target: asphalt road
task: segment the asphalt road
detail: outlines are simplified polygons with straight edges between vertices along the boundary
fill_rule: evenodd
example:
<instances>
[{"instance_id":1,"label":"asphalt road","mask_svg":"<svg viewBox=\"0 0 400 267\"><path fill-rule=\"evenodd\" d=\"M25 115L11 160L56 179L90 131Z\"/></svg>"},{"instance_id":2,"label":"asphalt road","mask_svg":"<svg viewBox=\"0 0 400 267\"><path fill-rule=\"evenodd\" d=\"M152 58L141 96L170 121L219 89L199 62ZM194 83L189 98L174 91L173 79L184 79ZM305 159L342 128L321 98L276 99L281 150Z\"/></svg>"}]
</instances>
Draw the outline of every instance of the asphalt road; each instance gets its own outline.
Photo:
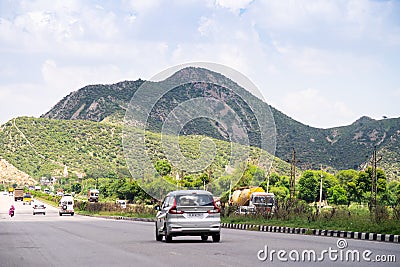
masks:
<instances>
[{"instance_id":1,"label":"asphalt road","mask_svg":"<svg viewBox=\"0 0 400 267\"><path fill-rule=\"evenodd\" d=\"M347 240L347 247L339 249L337 245L337 238L259 232L223 229L220 243L212 243L210 237L208 242L201 242L199 237L183 237L175 238L172 243L156 242L154 236L155 228L153 223L125 221L119 221L79 216L59 216L56 208L48 207L46 215L32 215L32 207L21 202L13 203L12 197L0 195L0 266L158 266L338 266L344 265L351 266L399 266L400 258L400 244L355 240ZM391 263L373 261L377 255L395 255L397 262ZM347 251L358 251L361 262L345 261ZM315 262L308 260L306 250L316 252L317 259L321 257L321 251L328 250L323 254L324 260ZM15 218L8 217L8 209L12 203L16 209ZM366 255L371 261L367 262L363 259L362 254L371 250L371 255ZM296 258L296 250L299 254L300 261L293 261L289 256ZM268 257L263 261L266 245L268 249ZM271 254L272 250L278 251L282 249L280 260L277 252ZM301 261L301 256L305 252L306 261ZM339 257L343 254L343 260Z\"/></svg>"}]
</instances>

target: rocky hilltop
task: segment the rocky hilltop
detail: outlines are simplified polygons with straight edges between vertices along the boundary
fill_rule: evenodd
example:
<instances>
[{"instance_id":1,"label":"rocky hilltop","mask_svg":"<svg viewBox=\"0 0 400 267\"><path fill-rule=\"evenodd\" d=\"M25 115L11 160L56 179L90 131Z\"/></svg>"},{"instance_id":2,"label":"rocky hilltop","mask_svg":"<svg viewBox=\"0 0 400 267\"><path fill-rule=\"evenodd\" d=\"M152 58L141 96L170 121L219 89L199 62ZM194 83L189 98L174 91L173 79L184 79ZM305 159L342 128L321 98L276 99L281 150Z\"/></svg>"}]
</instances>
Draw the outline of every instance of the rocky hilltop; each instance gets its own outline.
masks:
<instances>
[{"instance_id":1,"label":"rocky hilltop","mask_svg":"<svg viewBox=\"0 0 400 267\"><path fill-rule=\"evenodd\" d=\"M2 158L0 158L0 183L2 183L8 185L16 184L21 185L33 185L37 184L37 181L27 174L19 170L14 166L11 164L6 160Z\"/></svg>"}]
</instances>

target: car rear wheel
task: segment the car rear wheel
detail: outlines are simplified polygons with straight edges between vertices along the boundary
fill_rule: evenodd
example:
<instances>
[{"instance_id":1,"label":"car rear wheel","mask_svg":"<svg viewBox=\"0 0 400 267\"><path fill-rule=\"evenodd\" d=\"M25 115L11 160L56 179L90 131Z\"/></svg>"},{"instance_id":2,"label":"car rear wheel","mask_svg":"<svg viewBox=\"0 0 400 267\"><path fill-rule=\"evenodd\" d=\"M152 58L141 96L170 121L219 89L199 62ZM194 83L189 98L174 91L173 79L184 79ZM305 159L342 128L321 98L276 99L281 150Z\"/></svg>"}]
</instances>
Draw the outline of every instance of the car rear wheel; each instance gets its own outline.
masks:
<instances>
[{"instance_id":1,"label":"car rear wheel","mask_svg":"<svg viewBox=\"0 0 400 267\"><path fill-rule=\"evenodd\" d=\"M212 235L212 238L213 242L220 242L220 234L216 234Z\"/></svg>"},{"instance_id":2,"label":"car rear wheel","mask_svg":"<svg viewBox=\"0 0 400 267\"><path fill-rule=\"evenodd\" d=\"M201 240L203 241L207 241L208 240L208 236L206 235L201 235Z\"/></svg>"},{"instance_id":3,"label":"car rear wheel","mask_svg":"<svg viewBox=\"0 0 400 267\"><path fill-rule=\"evenodd\" d=\"M156 231L155 236L156 234L156 241L162 241L163 236L159 234L159 232L157 228L157 224L156 226L156 230L154 231Z\"/></svg>"},{"instance_id":4,"label":"car rear wheel","mask_svg":"<svg viewBox=\"0 0 400 267\"><path fill-rule=\"evenodd\" d=\"M172 235L168 234L168 232L166 228L164 231L165 239L165 241L168 243L172 242ZM164 227L165 229L165 226Z\"/></svg>"},{"instance_id":5,"label":"car rear wheel","mask_svg":"<svg viewBox=\"0 0 400 267\"><path fill-rule=\"evenodd\" d=\"M168 243L172 242L172 236L170 235L166 235L165 238L166 242Z\"/></svg>"}]
</instances>

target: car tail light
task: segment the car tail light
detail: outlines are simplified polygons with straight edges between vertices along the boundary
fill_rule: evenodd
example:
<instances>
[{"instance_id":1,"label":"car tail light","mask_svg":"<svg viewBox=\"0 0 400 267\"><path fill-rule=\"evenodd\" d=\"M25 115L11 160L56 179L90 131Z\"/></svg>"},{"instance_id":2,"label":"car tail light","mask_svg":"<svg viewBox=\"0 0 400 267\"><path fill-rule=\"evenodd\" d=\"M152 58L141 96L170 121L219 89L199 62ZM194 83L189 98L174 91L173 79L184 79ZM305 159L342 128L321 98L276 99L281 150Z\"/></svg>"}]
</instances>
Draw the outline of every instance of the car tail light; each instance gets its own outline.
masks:
<instances>
[{"instance_id":1,"label":"car tail light","mask_svg":"<svg viewBox=\"0 0 400 267\"><path fill-rule=\"evenodd\" d=\"M182 214L185 212L183 211L178 211L177 208L176 203L176 199L174 199L174 201L173 206L169 209L169 213L172 214Z\"/></svg>"},{"instance_id":2,"label":"car tail light","mask_svg":"<svg viewBox=\"0 0 400 267\"><path fill-rule=\"evenodd\" d=\"M214 200L213 201L214 208L212 210L208 210L208 213L220 213L220 209L216 204Z\"/></svg>"}]
</instances>

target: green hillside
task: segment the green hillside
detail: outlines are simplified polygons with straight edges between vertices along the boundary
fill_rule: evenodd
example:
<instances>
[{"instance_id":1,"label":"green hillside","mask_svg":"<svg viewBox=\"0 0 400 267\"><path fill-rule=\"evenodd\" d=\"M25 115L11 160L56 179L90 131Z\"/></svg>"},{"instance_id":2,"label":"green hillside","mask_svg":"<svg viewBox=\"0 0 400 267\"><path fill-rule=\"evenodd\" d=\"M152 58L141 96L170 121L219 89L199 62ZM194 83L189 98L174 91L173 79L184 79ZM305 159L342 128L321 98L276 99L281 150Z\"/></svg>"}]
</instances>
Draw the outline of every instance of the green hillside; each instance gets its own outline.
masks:
<instances>
[{"instance_id":1,"label":"green hillside","mask_svg":"<svg viewBox=\"0 0 400 267\"><path fill-rule=\"evenodd\" d=\"M122 126L120 125L79 120L59 120L39 118L22 117L11 120L0 128L0 156L5 159L19 169L36 178L44 176L63 176L66 165L70 176L81 176L100 172L102 177L108 177L113 178L130 176L123 153L122 138ZM230 156L230 143L214 139L217 153L214 161L211 165L210 170L216 177L223 174L225 166L229 164ZM166 158L161 146L161 134L146 132L146 152L154 164ZM179 138L183 155L190 158L197 158L199 154L199 144L202 140L203 136L184 136ZM290 172L289 164L276 158L273 164L273 171L285 175ZM260 151L258 148L250 148L250 163ZM173 173L177 172L173 167Z\"/></svg>"}]
</instances>

